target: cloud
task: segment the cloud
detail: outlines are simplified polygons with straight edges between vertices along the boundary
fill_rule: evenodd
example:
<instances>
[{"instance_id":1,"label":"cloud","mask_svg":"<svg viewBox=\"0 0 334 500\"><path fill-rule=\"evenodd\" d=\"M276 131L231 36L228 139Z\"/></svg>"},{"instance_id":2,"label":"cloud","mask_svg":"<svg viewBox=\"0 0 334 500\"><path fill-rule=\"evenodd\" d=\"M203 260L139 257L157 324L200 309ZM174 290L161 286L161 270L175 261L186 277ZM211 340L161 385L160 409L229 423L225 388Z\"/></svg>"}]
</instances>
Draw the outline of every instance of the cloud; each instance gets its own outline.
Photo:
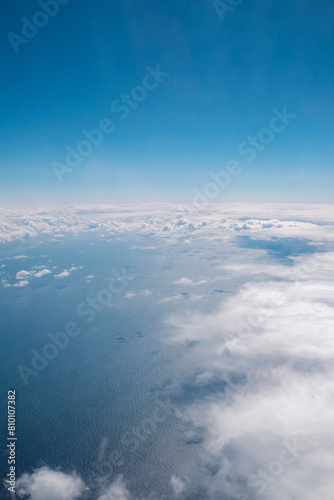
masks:
<instances>
[{"instance_id":1,"label":"cloud","mask_svg":"<svg viewBox=\"0 0 334 500\"><path fill-rule=\"evenodd\" d=\"M16 279L20 279L18 280L29 278L34 274L34 271L28 271L22 270L16 273Z\"/></svg>"},{"instance_id":2,"label":"cloud","mask_svg":"<svg viewBox=\"0 0 334 500\"><path fill-rule=\"evenodd\" d=\"M29 281L27 280L23 280L19 281L19 282L12 285L14 287L23 287L29 284ZM9 284L8 286L10 286Z\"/></svg>"},{"instance_id":3,"label":"cloud","mask_svg":"<svg viewBox=\"0 0 334 500\"><path fill-rule=\"evenodd\" d=\"M173 282L172 284L187 286L195 286L207 283L207 280L201 280L197 282L195 282L188 278L184 277L180 279Z\"/></svg>"},{"instance_id":4,"label":"cloud","mask_svg":"<svg viewBox=\"0 0 334 500\"><path fill-rule=\"evenodd\" d=\"M19 214L15 209L8 209L0 226L0 237L5 241L44 235L73 234L103 230L103 234L126 238L127 232L163 239L166 244L185 244L191 256L193 242L200 241L204 248L229 249L218 262L215 256L204 252L198 257L210 259L212 273L207 279L210 285L217 269L231 292L206 301L202 309L199 302L186 309L187 301L204 298L200 295L176 293L159 301L176 310L167 321L171 341L188 345L184 352L184 366L194 367L193 382L200 392L195 391L179 411L191 434L201 442L198 468L191 473L187 468L171 478L170 485L173 496L186 496L190 488L201 492L201 498L215 500L223 494L230 500L296 500L331 500L334 487L332 472L334 465L334 254L333 210L330 206L225 204L196 210L190 206L160 205L131 207L91 206L49 210L46 215L39 210ZM100 493L100 500L130 500L130 494L122 477ZM172 284L181 286L196 286L206 281L197 281L183 276ZM273 251L272 247L288 241L291 254ZM17 286L28 284L29 275L19 274ZM146 290L126 294L128 299L150 293ZM57 278L68 276L75 268L61 271ZM299 242L306 253L297 255Z\"/></svg>"},{"instance_id":5,"label":"cloud","mask_svg":"<svg viewBox=\"0 0 334 500\"><path fill-rule=\"evenodd\" d=\"M60 273L56 275L53 276L56 278L62 278L66 277L70 275L70 272L67 270L65 270Z\"/></svg>"},{"instance_id":6,"label":"cloud","mask_svg":"<svg viewBox=\"0 0 334 500\"><path fill-rule=\"evenodd\" d=\"M31 474L25 473L17 480L16 487L17 496L29 500L80 500L88 497L86 494L89 489L81 478L74 471L70 474L66 474L60 471L54 470L47 467L42 467ZM97 498L97 500L130 500L133 498L128 489L124 480L123 476L118 476L111 484L104 488Z\"/></svg>"},{"instance_id":7,"label":"cloud","mask_svg":"<svg viewBox=\"0 0 334 500\"><path fill-rule=\"evenodd\" d=\"M22 498L26 497L30 500L72 500L79 499L85 487L81 478L74 473L70 474L65 474L59 471L52 470L47 467L43 467L30 474L25 474L18 479L16 487L18 496Z\"/></svg>"},{"instance_id":8,"label":"cloud","mask_svg":"<svg viewBox=\"0 0 334 500\"><path fill-rule=\"evenodd\" d=\"M80 477L74 472L68 474L46 467L42 467L31 474L25 473L17 480L16 487L16 492L18 497L30 500L82 500L87 498L87 492L89 489ZM95 498L98 500L140 500L140 498L134 497L130 492L122 475L119 475L110 485L101 488L102 490ZM186 489L186 483L179 477L172 475L170 482L171 491L173 498L179 498Z\"/></svg>"},{"instance_id":9,"label":"cloud","mask_svg":"<svg viewBox=\"0 0 334 500\"><path fill-rule=\"evenodd\" d=\"M51 271L47 269L42 269L36 272L34 269L29 271L23 270L22 270L16 273L16 279L21 280L23 280L19 283L17 283L11 286L18 287L26 286L31 278L36 277L34 278L39 278L47 274L51 274Z\"/></svg>"},{"instance_id":10,"label":"cloud","mask_svg":"<svg viewBox=\"0 0 334 500\"><path fill-rule=\"evenodd\" d=\"M170 315L168 323L174 330L172 341L180 343L192 343L192 348L184 355L197 369L195 385L209 388L215 380L220 380L224 388L207 398L194 399L180 414L189 427L202 438L201 467L191 476L191 483L205 490L204 498L215 499L223 492L230 500L248 500L261 497L265 500L331 499L334 481L330 472L334 466L334 271L334 253L328 251L290 257L285 263L269 258L242 259L241 263L233 263L235 256L231 255L224 267L224 272L235 274L240 284L236 292L228 296L212 312L190 311Z\"/></svg>"},{"instance_id":11,"label":"cloud","mask_svg":"<svg viewBox=\"0 0 334 500\"><path fill-rule=\"evenodd\" d=\"M153 293L148 290L147 289L137 293L133 292L127 292L125 295L126 298L131 299L135 297L146 297L152 294Z\"/></svg>"},{"instance_id":12,"label":"cloud","mask_svg":"<svg viewBox=\"0 0 334 500\"><path fill-rule=\"evenodd\" d=\"M116 478L114 482L110 485L102 495L98 497L98 500L131 500L131 495L128 489L127 488L122 476Z\"/></svg>"},{"instance_id":13,"label":"cloud","mask_svg":"<svg viewBox=\"0 0 334 500\"><path fill-rule=\"evenodd\" d=\"M182 278L173 282L172 284L183 285L193 285L193 281L192 280L185 277Z\"/></svg>"},{"instance_id":14,"label":"cloud","mask_svg":"<svg viewBox=\"0 0 334 500\"><path fill-rule=\"evenodd\" d=\"M69 269L66 269L60 273L56 275L53 276L58 279L60 278L63 278L69 276L73 271L77 270L77 267L73 266Z\"/></svg>"},{"instance_id":15,"label":"cloud","mask_svg":"<svg viewBox=\"0 0 334 500\"><path fill-rule=\"evenodd\" d=\"M175 236L185 236L185 244L191 243L193 235L208 239L219 238L227 241L241 235L250 236L254 239L291 238L301 238L315 243L323 240L324 233L328 233L328 240L334 242L334 235L328 232L333 224L332 206L327 205L240 204L227 203L195 208L191 205L158 204L126 205L120 210L119 206L106 205L58 207L50 209L2 207L0 222L0 242L26 239L46 236L56 240L69 234L103 231L104 235L134 233L162 237L169 240Z\"/></svg>"},{"instance_id":16,"label":"cloud","mask_svg":"<svg viewBox=\"0 0 334 500\"><path fill-rule=\"evenodd\" d=\"M172 494L174 498L179 498L185 490L186 488L186 483L180 478L174 475L172 475L170 481L170 485Z\"/></svg>"},{"instance_id":17,"label":"cloud","mask_svg":"<svg viewBox=\"0 0 334 500\"><path fill-rule=\"evenodd\" d=\"M50 274L51 274L51 271L47 269L42 269L42 270L35 273L34 272L34 277L39 278L45 275Z\"/></svg>"}]
</instances>

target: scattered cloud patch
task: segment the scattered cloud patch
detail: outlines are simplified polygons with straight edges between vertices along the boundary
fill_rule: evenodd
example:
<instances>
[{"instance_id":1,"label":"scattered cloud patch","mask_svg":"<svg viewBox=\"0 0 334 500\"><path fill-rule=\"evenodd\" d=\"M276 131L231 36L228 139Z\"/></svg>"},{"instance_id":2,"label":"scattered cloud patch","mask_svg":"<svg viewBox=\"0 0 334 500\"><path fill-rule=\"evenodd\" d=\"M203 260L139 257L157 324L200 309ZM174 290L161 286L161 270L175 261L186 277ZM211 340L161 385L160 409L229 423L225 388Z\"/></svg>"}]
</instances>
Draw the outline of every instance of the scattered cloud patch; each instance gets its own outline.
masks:
<instances>
[{"instance_id":1,"label":"scattered cloud patch","mask_svg":"<svg viewBox=\"0 0 334 500\"><path fill-rule=\"evenodd\" d=\"M207 280L201 280L197 282L195 282L188 278L184 277L180 279L173 282L172 284L178 285L189 286L195 286L207 283Z\"/></svg>"},{"instance_id":2,"label":"scattered cloud patch","mask_svg":"<svg viewBox=\"0 0 334 500\"><path fill-rule=\"evenodd\" d=\"M199 387L210 386L213 380L220 380L226 389L212 398L195 400L181 412L186 423L202 436L201 469L192 475L191 483L205 490L203 498L218 498L223 490L228 498L244 500L261 497L265 500L331 498L334 481L329 471L334 467L334 405L332 397L334 393L334 339L333 335L334 313L334 252L323 252L294 256L284 262L267 257L266 261L256 258L236 264L225 264L224 271L237 274L241 284L234 293L225 297L218 308L211 312L187 311L171 315L168 322L174 329L174 341L180 343L192 343L193 347L187 354L199 372L194 380Z\"/></svg>"},{"instance_id":3,"label":"scattered cloud patch","mask_svg":"<svg viewBox=\"0 0 334 500\"><path fill-rule=\"evenodd\" d=\"M126 485L122 476L121 476L117 478L116 478L114 482L110 485L102 495L98 497L98 500L131 500L132 497Z\"/></svg>"},{"instance_id":4,"label":"scattered cloud patch","mask_svg":"<svg viewBox=\"0 0 334 500\"><path fill-rule=\"evenodd\" d=\"M11 286L16 287L23 287L29 284L29 281L27 280L22 280L17 283L15 283Z\"/></svg>"},{"instance_id":5,"label":"scattered cloud patch","mask_svg":"<svg viewBox=\"0 0 334 500\"><path fill-rule=\"evenodd\" d=\"M174 498L179 498L185 490L186 488L186 483L180 478L174 475L172 475L170 481L170 485L172 494Z\"/></svg>"},{"instance_id":6,"label":"scattered cloud patch","mask_svg":"<svg viewBox=\"0 0 334 500\"><path fill-rule=\"evenodd\" d=\"M65 474L59 471L52 470L47 467L43 467L30 474L25 474L18 479L16 487L18 496L21 498L26 498L30 500L75 500L80 498L85 488L84 484L81 478L74 473L70 474Z\"/></svg>"},{"instance_id":7,"label":"scattered cloud patch","mask_svg":"<svg viewBox=\"0 0 334 500\"><path fill-rule=\"evenodd\" d=\"M16 488L16 492L19 498L30 500L82 500L87 499L87 494L90 489L84 482L81 477L74 472L67 474L57 470L53 470L47 467L43 467L30 474L23 474L17 481ZM98 496L93 496L99 500L141 500L133 496L128 489L123 476L118 476L110 485L103 487Z\"/></svg>"},{"instance_id":8,"label":"scattered cloud patch","mask_svg":"<svg viewBox=\"0 0 334 500\"><path fill-rule=\"evenodd\" d=\"M172 284L181 285L193 285L193 281L191 279L184 277L180 279L173 282Z\"/></svg>"},{"instance_id":9,"label":"scattered cloud patch","mask_svg":"<svg viewBox=\"0 0 334 500\"><path fill-rule=\"evenodd\" d=\"M39 271L35 273L34 272L34 277L39 278L45 275L50 274L51 274L51 271L47 269L43 269Z\"/></svg>"},{"instance_id":10,"label":"scattered cloud patch","mask_svg":"<svg viewBox=\"0 0 334 500\"><path fill-rule=\"evenodd\" d=\"M34 273L34 271L28 271L22 270L16 273L16 279L18 279L18 280L30 278Z\"/></svg>"},{"instance_id":11,"label":"scattered cloud patch","mask_svg":"<svg viewBox=\"0 0 334 500\"><path fill-rule=\"evenodd\" d=\"M58 279L66 277L70 275L73 271L77 270L77 267L73 266L69 269L66 269L60 273L53 276Z\"/></svg>"},{"instance_id":12,"label":"scattered cloud patch","mask_svg":"<svg viewBox=\"0 0 334 500\"><path fill-rule=\"evenodd\" d=\"M126 298L131 299L135 297L146 297L151 295L153 293L148 290L147 289L140 292L134 293L136 292L127 292L125 295Z\"/></svg>"}]
</instances>

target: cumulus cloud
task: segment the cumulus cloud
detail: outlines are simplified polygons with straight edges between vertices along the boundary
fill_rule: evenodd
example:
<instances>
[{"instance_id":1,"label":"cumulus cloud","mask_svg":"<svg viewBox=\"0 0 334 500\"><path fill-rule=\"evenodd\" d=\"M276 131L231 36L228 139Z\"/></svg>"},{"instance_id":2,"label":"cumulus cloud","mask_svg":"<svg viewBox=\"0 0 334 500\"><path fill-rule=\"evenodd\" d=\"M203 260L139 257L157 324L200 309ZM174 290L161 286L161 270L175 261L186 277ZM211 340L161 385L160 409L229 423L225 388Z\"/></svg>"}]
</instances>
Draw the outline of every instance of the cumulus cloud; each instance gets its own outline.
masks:
<instances>
[{"instance_id":1,"label":"cumulus cloud","mask_svg":"<svg viewBox=\"0 0 334 500\"><path fill-rule=\"evenodd\" d=\"M51 271L47 269L43 269L39 271L35 273L34 272L34 277L39 278L45 275L50 274L51 274Z\"/></svg>"},{"instance_id":2,"label":"cumulus cloud","mask_svg":"<svg viewBox=\"0 0 334 500\"><path fill-rule=\"evenodd\" d=\"M201 280L197 282L195 282L188 278L184 277L180 279L173 282L172 284L187 286L196 286L198 285L207 283L207 280Z\"/></svg>"},{"instance_id":3,"label":"cumulus cloud","mask_svg":"<svg viewBox=\"0 0 334 500\"><path fill-rule=\"evenodd\" d=\"M79 475L74 472L67 474L57 470L53 470L47 467L42 467L31 474L25 473L17 480L16 487L16 492L19 498L27 500L82 500L87 497L87 493L90 489L84 482ZM133 497L127 487L123 476L119 476L109 485L103 488L96 498L99 500L132 500Z\"/></svg>"},{"instance_id":4,"label":"cumulus cloud","mask_svg":"<svg viewBox=\"0 0 334 500\"><path fill-rule=\"evenodd\" d=\"M53 276L58 279L60 278L63 278L69 276L73 271L77 270L77 267L73 266L69 269L66 269L60 273Z\"/></svg>"},{"instance_id":5,"label":"cumulus cloud","mask_svg":"<svg viewBox=\"0 0 334 500\"><path fill-rule=\"evenodd\" d=\"M196 385L209 387L215 379L224 383L225 390L206 399L196 400L181 413L183 419L202 435L203 445L200 470L190 480L205 490L204 498L215 499L224 492L228 499L245 500L260 498L267 500L293 500L297 498L329 500L332 496L334 481L331 471L334 466L334 340L333 334L334 318L334 257L332 251L293 256L287 262L255 260L224 265L224 271L236 274L242 283L235 293L228 297L213 311L206 313L190 311L171 315L167 323L174 328L173 342L193 342L193 347L186 354L197 367Z\"/></svg>"},{"instance_id":6,"label":"cumulus cloud","mask_svg":"<svg viewBox=\"0 0 334 500\"><path fill-rule=\"evenodd\" d=\"M102 495L98 497L98 500L131 500L131 495L129 491L126 486L126 485L122 476L119 476L106 490Z\"/></svg>"},{"instance_id":7,"label":"cumulus cloud","mask_svg":"<svg viewBox=\"0 0 334 500\"><path fill-rule=\"evenodd\" d=\"M17 493L20 498L26 498L30 500L75 500L80 498L85 488L84 484L81 478L74 473L70 474L65 474L59 471L52 470L47 467L43 467L30 474L25 474L18 479L16 486Z\"/></svg>"},{"instance_id":8,"label":"cumulus cloud","mask_svg":"<svg viewBox=\"0 0 334 500\"><path fill-rule=\"evenodd\" d=\"M14 283L12 286L15 287L23 287L29 284L29 281L27 280L20 279L22 280L17 283ZM4 285L9 286L10 286L12 285L7 285L7 283Z\"/></svg>"},{"instance_id":9,"label":"cumulus cloud","mask_svg":"<svg viewBox=\"0 0 334 500\"><path fill-rule=\"evenodd\" d=\"M16 273L16 279L21 280L29 278L34 274L34 271L28 271L22 270Z\"/></svg>"},{"instance_id":10,"label":"cumulus cloud","mask_svg":"<svg viewBox=\"0 0 334 500\"><path fill-rule=\"evenodd\" d=\"M184 277L178 280L174 281L173 284L182 285L192 285L193 283L193 281L191 279Z\"/></svg>"},{"instance_id":11,"label":"cumulus cloud","mask_svg":"<svg viewBox=\"0 0 334 500\"><path fill-rule=\"evenodd\" d=\"M186 488L186 483L180 478L174 475L172 475L170 481L170 485L172 494L174 498L179 498L185 490Z\"/></svg>"},{"instance_id":12,"label":"cumulus cloud","mask_svg":"<svg viewBox=\"0 0 334 500\"><path fill-rule=\"evenodd\" d=\"M51 271L45 268L38 271L34 269L28 271L26 270L22 270L17 272L16 275L16 279L19 280L18 283L14 283L13 285L7 284L7 280L4 284L5 286L20 287L26 286L32 278L39 278L45 275L50 274L51 274Z\"/></svg>"},{"instance_id":13,"label":"cumulus cloud","mask_svg":"<svg viewBox=\"0 0 334 500\"><path fill-rule=\"evenodd\" d=\"M186 236L185 244L189 244L194 234L204 238L215 238L219 236L227 241L237 235L251 236L255 239L288 238L302 238L315 242L321 242L324 234L331 226L334 220L333 207L328 205L237 204L227 203L195 208L191 205L157 204L123 206L121 211L119 206L108 205L60 207L48 210L40 209L2 207L0 223L0 242L45 236L50 236L55 241L68 234L103 231L103 235L134 232L142 234L157 235L166 238L181 234ZM334 242L334 235L329 233L329 241ZM154 245L145 248L155 249Z\"/></svg>"}]
</instances>

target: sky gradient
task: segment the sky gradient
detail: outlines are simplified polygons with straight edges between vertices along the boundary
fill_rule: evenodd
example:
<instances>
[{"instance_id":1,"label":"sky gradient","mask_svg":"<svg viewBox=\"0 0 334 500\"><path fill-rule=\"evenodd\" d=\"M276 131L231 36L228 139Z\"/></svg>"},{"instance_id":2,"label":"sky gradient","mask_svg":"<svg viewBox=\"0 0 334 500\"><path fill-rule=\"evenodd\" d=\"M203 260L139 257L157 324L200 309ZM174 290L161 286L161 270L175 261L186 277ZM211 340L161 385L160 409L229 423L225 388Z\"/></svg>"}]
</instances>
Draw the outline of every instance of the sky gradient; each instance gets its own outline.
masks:
<instances>
[{"instance_id":1,"label":"sky gradient","mask_svg":"<svg viewBox=\"0 0 334 500\"><path fill-rule=\"evenodd\" d=\"M330 203L333 199L334 175L332 166L334 101L333 97L334 5L328 0L320 4L314 0L244 1L220 14L212 1L145 2L96 0L93 4L76 0L63 0L49 6L54 15L37 15L43 2L16 0L4 6L1 18L1 55L3 70L0 98L2 111L0 161L2 203L134 203L147 201L193 202L195 189L202 193L210 180L210 172L224 171L229 161L236 161L243 170L218 192L212 201L261 201ZM90 131L100 126L101 120L109 132L103 133L103 139L73 170L66 162L67 146L75 150L84 137L83 130ZM294 118L279 131L269 129L275 110L282 113L285 108ZM250 138L259 138L254 159L243 153ZM67 168L60 182L53 168L54 162L63 163ZM46 25L35 29L22 18ZM128 97L127 111L115 111ZM159 65L164 77L151 76ZM15 37L29 34L23 40Z\"/></svg>"}]
</instances>

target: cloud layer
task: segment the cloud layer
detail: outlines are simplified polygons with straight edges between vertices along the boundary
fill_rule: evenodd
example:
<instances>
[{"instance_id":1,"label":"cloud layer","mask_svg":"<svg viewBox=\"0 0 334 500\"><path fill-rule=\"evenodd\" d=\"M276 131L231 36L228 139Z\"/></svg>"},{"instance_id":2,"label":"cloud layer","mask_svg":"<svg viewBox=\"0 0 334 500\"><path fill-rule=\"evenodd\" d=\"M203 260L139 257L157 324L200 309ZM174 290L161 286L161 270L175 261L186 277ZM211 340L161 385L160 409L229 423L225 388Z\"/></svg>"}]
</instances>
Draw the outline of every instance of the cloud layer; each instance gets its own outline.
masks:
<instances>
[{"instance_id":1,"label":"cloud layer","mask_svg":"<svg viewBox=\"0 0 334 500\"><path fill-rule=\"evenodd\" d=\"M179 414L203 440L201 474L192 475L185 472L187 481L204 489L203 498L218 499L223 491L231 499L293 500L297 498L330 500L334 486L334 478L330 471L334 466L334 275L334 253L329 251L291 257L283 263L274 259L266 264L257 260L226 265L222 268L229 276L234 275L244 282L235 294L225 299L214 312L171 315L168 322L174 329L173 341L181 343L196 342L187 355L198 368L196 383L201 387L218 380L225 383L225 391L195 402ZM324 247L329 238L323 234Z\"/></svg>"},{"instance_id":2,"label":"cloud layer","mask_svg":"<svg viewBox=\"0 0 334 500\"><path fill-rule=\"evenodd\" d=\"M170 477L170 490L173 498L191 498L195 490L203 500L242 500L332 500L334 483L332 471L334 464L334 206L240 205L228 204L195 210L191 207L163 205L131 207L72 207L66 211L55 209L27 211L24 216L17 209L7 209L0 231L2 241L45 235L55 238L65 235L102 230L106 236L122 233L147 234L154 238L155 246L135 248L144 251L159 248L160 237L169 243L179 237L180 248L189 246L195 237L205 241L204 248L210 247L212 241L230 245L232 254L218 262L217 269L221 275L214 278L191 272L191 266L170 281L174 288L170 296L155 299L175 311L167 318L168 341L189 346L185 351L185 365L194 367L194 384L207 395L179 408L179 416L186 423L189 435L202 443L197 471L185 469ZM90 496L83 480L75 474L66 474L43 467L30 475L26 473L18 482L18 494L31 500L73 500ZM234 280L237 286L212 307L202 306L203 292L201 285L208 285L216 280ZM133 498L124 479L119 477L99 494L98 500L129 500ZM18 282L11 286L25 286L30 280L50 273L48 269L21 270L16 275ZM286 240L302 243L303 252L298 249L292 254L276 256L270 245L279 246ZM154 301L155 295L149 289L126 293L128 299L149 297ZM54 275L59 279L67 276L77 268L73 266ZM183 293L183 287L198 291L197 296ZM213 386L219 387L218 391L210 391Z\"/></svg>"},{"instance_id":3,"label":"cloud layer","mask_svg":"<svg viewBox=\"0 0 334 500\"><path fill-rule=\"evenodd\" d=\"M60 238L67 234L77 234L102 230L110 234L127 233L156 234L167 238L171 234L184 234L216 237L219 235L228 238L235 234L264 239L276 238L306 238L315 242L322 241L324 233L334 223L334 209L332 205L242 204L231 203L204 206L196 209L191 205L156 204L142 205L127 205L117 206L111 205L77 206L46 208L1 207L0 232L0 242L46 236ZM327 234L332 242L334 238L333 234Z\"/></svg>"},{"instance_id":4,"label":"cloud layer","mask_svg":"<svg viewBox=\"0 0 334 500\"><path fill-rule=\"evenodd\" d=\"M81 478L74 473L70 474L65 474L59 471L55 471L46 467L42 467L31 474L24 474L17 482L17 494L22 498L27 498L30 500L75 500L81 497L85 487Z\"/></svg>"}]
</instances>

